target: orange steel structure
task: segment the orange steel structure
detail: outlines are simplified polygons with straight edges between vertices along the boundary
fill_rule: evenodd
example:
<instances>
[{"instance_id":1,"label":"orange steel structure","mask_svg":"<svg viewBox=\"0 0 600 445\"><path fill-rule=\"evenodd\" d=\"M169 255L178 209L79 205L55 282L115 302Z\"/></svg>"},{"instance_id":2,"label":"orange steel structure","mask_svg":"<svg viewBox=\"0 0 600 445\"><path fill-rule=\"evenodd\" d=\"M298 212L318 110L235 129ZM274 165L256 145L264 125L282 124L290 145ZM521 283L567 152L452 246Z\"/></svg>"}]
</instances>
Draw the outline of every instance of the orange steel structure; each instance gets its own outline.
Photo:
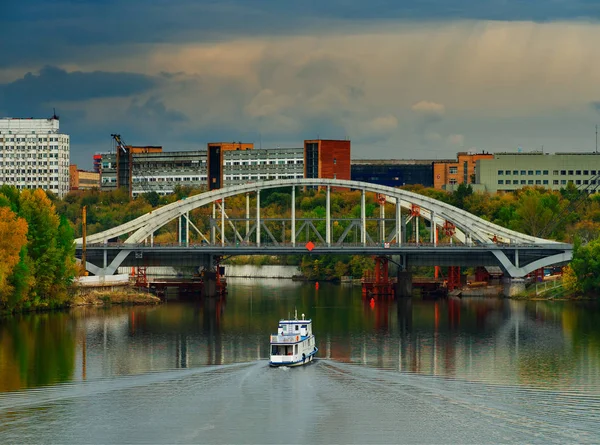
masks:
<instances>
[{"instance_id":1,"label":"orange steel structure","mask_svg":"<svg viewBox=\"0 0 600 445\"><path fill-rule=\"evenodd\" d=\"M460 266L449 266L448 269L447 290L450 292L457 288L461 287L460 274Z\"/></svg>"},{"instance_id":2,"label":"orange steel structure","mask_svg":"<svg viewBox=\"0 0 600 445\"><path fill-rule=\"evenodd\" d=\"M382 297L395 298L395 289L394 282L389 277L389 258L382 256L374 257L375 263L375 267L374 271L366 271L362 279L362 292L363 298L373 297L375 300Z\"/></svg>"}]
</instances>

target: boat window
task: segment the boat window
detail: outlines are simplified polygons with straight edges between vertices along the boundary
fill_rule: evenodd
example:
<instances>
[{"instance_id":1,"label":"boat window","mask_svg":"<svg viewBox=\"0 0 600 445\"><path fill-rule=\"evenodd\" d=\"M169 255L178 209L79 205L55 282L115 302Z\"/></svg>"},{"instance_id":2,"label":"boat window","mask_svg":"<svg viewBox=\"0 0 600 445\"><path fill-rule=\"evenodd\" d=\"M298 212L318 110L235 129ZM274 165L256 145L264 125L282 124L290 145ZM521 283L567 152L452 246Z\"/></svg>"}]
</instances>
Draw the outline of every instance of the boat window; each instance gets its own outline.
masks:
<instances>
[{"instance_id":1,"label":"boat window","mask_svg":"<svg viewBox=\"0 0 600 445\"><path fill-rule=\"evenodd\" d=\"M298 331L299 329L299 325L295 325L295 330Z\"/></svg>"},{"instance_id":2,"label":"boat window","mask_svg":"<svg viewBox=\"0 0 600 445\"><path fill-rule=\"evenodd\" d=\"M298 345L296 344L294 348L295 350L295 354L298 354Z\"/></svg>"},{"instance_id":3,"label":"boat window","mask_svg":"<svg viewBox=\"0 0 600 445\"><path fill-rule=\"evenodd\" d=\"M280 355L279 352L279 347L277 345L273 345L272 348L271 356L272 355Z\"/></svg>"}]
</instances>

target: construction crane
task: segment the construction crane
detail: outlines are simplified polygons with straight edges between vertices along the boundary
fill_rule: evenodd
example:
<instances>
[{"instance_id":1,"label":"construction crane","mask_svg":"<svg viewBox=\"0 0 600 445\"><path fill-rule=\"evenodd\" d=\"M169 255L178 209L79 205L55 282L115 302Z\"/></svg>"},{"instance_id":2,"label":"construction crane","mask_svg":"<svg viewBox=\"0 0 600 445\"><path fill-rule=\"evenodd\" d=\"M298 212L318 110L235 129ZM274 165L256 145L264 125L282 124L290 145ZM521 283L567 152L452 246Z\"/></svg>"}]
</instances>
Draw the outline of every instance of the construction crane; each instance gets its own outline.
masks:
<instances>
[{"instance_id":1,"label":"construction crane","mask_svg":"<svg viewBox=\"0 0 600 445\"><path fill-rule=\"evenodd\" d=\"M130 146L126 146L119 134L110 134L117 146L116 154L117 174L117 188L126 187L130 198L133 198L133 174L134 170L133 153ZM149 187L148 180L144 175L142 169L136 169L135 173L144 192L148 193L152 191Z\"/></svg>"}]
</instances>

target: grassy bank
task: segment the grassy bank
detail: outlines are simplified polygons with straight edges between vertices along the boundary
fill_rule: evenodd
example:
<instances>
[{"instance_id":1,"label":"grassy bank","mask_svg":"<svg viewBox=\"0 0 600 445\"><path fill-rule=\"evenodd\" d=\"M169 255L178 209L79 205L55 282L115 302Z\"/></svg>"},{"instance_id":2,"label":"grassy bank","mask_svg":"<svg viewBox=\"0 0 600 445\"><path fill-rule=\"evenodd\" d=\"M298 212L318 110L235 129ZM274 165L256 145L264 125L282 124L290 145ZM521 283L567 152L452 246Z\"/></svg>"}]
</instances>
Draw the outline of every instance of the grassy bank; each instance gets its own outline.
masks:
<instances>
[{"instance_id":1,"label":"grassy bank","mask_svg":"<svg viewBox=\"0 0 600 445\"><path fill-rule=\"evenodd\" d=\"M151 293L139 291L133 288L127 287L117 290L95 290L81 291L73 297L69 305L70 307L91 305L98 306L115 304L126 305L152 305L161 303L160 299Z\"/></svg>"}]
</instances>

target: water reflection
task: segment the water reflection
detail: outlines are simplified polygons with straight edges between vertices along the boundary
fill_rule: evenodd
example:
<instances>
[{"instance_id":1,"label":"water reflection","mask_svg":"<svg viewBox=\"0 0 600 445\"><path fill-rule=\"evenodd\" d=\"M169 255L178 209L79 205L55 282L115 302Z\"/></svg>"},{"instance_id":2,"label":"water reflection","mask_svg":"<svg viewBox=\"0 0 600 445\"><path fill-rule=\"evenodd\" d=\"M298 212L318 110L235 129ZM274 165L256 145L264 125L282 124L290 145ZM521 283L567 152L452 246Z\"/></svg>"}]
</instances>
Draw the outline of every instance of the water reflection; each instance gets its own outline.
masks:
<instances>
[{"instance_id":1,"label":"water reflection","mask_svg":"<svg viewBox=\"0 0 600 445\"><path fill-rule=\"evenodd\" d=\"M69 380L73 377L75 365L76 332L74 320L70 315L63 313L55 314L31 314L0 319L0 392L11 391L20 388L53 384Z\"/></svg>"},{"instance_id":2,"label":"water reflection","mask_svg":"<svg viewBox=\"0 0 600 445\"><path fill-rule=\"evenodd\" d=\"M35 314L4 319L0 327L0 392L76 380L98 379L158 371L265 360L268 356L268 336L275 328L278 319L298 312L313 318L320 358L403 372L485 382L600 391L600 311L597 304L576 302L526 302L488 298L434 300L408 299L375 302L363 301L358 288L321 284L318 290L312 285L283 280L257 280L230 279L230 292L226 299L212 299L191 303L168 303L158 307L80 308L67 313Z\"/></svg>"}]
</instances>

